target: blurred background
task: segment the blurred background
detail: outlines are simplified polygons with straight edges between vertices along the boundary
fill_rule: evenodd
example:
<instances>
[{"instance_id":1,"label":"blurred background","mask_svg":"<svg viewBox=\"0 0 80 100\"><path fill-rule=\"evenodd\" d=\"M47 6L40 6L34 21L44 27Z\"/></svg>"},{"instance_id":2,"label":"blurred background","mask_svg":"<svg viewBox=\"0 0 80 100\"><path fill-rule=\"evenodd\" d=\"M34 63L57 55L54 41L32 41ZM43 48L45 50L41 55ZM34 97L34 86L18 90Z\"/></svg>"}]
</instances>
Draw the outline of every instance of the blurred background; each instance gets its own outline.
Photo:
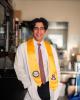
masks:
<instances>
[{"instance_id":1,"label":"blurred background","mask_svg":"<svg viewBox=\"0 0 80 100\"><path fill-rule=\"evenodd\" d=\"M38 17L43 17L49 20L49 27L47 33L44 38L46 40L50 41L51 44L56 48L59 60L60 69L61 75L60 83L61 90L59 98L59 100L79 100L80 88L80 81L79 83L80 75L80 0L4 0L0 0L0 84L0 91L2 91L3 99L4 100L4 95L10 99L12 98L8 97L8 96L9 95L4 93L5 90L9 90L9 89L13 90L13 92L11 93L11 97L12 97L14 93L15 95L14 97L18 100L23 100L25 93L27 90L24 89L22 84L17 79L14 69L14 60L17 47L23 42L27 40L28 38L32 37L32 34L30 30L29 29L29 24L32 19ZM17 88L16 90L15 85L14 87L14 91L12 88L9 88L10 84L12 84L12 86L15 84ZM18 91L22 95L19 99L17 95L18 95ZM16 94L14 92L17 90Z\"/></svg>"}]
</instances>

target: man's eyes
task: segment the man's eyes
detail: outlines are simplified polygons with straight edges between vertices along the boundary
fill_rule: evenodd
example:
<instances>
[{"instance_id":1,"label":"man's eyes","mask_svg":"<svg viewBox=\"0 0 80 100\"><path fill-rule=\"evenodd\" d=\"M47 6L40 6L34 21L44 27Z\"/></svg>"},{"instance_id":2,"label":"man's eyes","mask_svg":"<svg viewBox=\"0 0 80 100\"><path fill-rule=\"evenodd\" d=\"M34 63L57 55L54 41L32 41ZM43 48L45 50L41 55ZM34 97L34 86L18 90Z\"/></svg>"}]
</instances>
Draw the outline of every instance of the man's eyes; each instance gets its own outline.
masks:
<instances>
[{"instance_id":1,"label":"man's eyes","mask_svg":"<svg viewBox=\"0 0 80 100\"><path fill-rule=\"evenodd\" d=\"M46 29L43 27L37 28L39 27L34 27L34 30L40 30L38 29L42 30Z\"/></svg>"}]
</instances>

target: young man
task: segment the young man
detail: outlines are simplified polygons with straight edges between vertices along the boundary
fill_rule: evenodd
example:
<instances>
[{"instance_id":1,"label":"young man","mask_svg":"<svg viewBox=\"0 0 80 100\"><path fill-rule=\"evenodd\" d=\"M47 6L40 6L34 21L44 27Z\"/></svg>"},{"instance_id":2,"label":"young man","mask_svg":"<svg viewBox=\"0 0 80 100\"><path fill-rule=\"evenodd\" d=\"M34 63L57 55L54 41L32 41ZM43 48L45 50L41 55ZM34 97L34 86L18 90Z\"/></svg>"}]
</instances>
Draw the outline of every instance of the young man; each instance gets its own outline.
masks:
<instances>
[{"instance_id":1,"label":"young man","mask_svg":"<svg viewBox=\"0 0 80 100\"><path fill-rule=\"evenodd\" d=\"M29 39L29 40L21 44L18 48L16 54L14 66L18 79L23 83L25 89L26 87L28 90L25 96L24 100L57 100L59 91L58 90L60 79L60 70L58 62L57 54L55 48L48 42L43 40L45 34L46 34L48 27L48 21L46 19L42 18L36 18L31 21L30 28L32 32L33 36L33 39Z\"/></svg>"}]
</instances>

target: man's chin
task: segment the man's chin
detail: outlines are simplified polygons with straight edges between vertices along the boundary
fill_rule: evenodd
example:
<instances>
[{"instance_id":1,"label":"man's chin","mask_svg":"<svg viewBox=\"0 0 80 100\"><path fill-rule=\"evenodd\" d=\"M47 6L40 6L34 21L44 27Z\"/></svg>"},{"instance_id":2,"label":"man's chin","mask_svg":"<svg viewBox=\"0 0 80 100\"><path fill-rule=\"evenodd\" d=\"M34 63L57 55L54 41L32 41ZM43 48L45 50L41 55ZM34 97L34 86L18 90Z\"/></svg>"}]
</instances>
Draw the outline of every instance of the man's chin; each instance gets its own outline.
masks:
<instances>
[{"instance_id":1,"label":"man's chin","mask_svg":"<svg viewBox=\"0 0 80 100\"><path fill-rule=\"evenodd\" d=\"M41 39L35 39L40 42L43 40Z\"/></svg>"}]
</instances>

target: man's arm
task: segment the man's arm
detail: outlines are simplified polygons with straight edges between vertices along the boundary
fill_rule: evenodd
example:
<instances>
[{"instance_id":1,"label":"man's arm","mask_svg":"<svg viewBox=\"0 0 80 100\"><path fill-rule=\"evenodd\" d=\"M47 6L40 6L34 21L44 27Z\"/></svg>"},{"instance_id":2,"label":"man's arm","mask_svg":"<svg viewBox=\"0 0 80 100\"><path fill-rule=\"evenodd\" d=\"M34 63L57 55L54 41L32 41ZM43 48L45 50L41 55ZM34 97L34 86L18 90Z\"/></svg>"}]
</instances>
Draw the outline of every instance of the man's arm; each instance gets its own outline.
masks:
<instances>
[{"instance_id":1,"label":"man's arm","mask_svg":"<svg viewBox=\"0 0 80 100\"><path fill-rule=\"evenodd\" d=\"M17 75L17 77L23 84L24 88L27 88L29 85L29 79L27 75L27 73L25 69L24 58L23 57L22 50L24 50L24 48L21 44L17 49L16 54L14 66L15 71ZM23 48L22 49L22 47L23 47Z\"/></svg>"},{"instance_id":2,"label":"man's arm","mask_svg":"<svg viewBox=\"0 0 80 100\"><path fill-rule=\"evenodd\" d=\"M56 90L55 90L53 94L54 94L54 99L55 100L57 100L59 96L61 88L60 87L60 69L58 57L56 49L52 46L52 51L54 56L54 60L56 65L56 68L58 76L58 86ZM51 99L52 100L53 98Z\"/></svg>"},{"instance_id":3,"label":"man's arm","mask_svg":"<svg viewBox=\"0 0 80 100\"><path fill-rule=\"evenodd\" d=\"M58 80L60 83L60 68L58 56L57 51L52 45L52 50L54 58L55 63L58 76Z\"/></svg>"}]
</instances>

